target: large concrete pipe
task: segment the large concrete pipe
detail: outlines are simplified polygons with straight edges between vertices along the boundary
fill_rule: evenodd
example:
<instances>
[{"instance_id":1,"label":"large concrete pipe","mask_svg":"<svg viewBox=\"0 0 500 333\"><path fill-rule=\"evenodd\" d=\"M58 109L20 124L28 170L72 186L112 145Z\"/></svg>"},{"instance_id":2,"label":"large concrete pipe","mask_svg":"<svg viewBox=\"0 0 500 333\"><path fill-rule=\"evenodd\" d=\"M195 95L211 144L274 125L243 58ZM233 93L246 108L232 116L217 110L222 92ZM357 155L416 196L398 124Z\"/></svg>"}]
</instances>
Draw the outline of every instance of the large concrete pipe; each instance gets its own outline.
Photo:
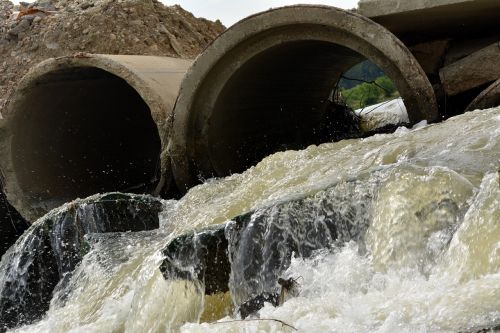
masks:
<instances>
[{"instance_id":1,"label":"large concrete pipe","mask_svg":"<svg viewBox=\"0 0 500 333\"><path fill-rule=\"evenodd\" d=\"M50 209L70 200L100 192L117 191L147 193L155 191L171 178L168 158L160 160L162 146L168 136L171 113L181 81L193 61L163 57L78 54L74 56L47 60L32 69L21 81L9 104L6 121L0 133L3 138L0 142L1 164L6 183L6 193L10 202L29 220L35 219Z\"/></svg>"},{"instance_id":2,"label":"large concrete pipe","mask_svg":"<svg viewBox=\"0 0 500 333\"><path fill-rule=\"evenodd\" d=\"M354 65L366 59L373 61L392 79L403 98L412 123L423 119L434 120L437 116L437 108L433 90L423 70L409 51L396 37L383 27L363 16L332 7L300 5L275 9L252 16L236 24L221 35L195 62L186 75L175 106L173 129L169 149L176 183L183 190L195 184L200 177L224 176L234 172L239 172L252 165L268 154L287 148L301 148L315 142L314 133L325 118L327 100L343 74Z\"/></svg>"}]
</instances>

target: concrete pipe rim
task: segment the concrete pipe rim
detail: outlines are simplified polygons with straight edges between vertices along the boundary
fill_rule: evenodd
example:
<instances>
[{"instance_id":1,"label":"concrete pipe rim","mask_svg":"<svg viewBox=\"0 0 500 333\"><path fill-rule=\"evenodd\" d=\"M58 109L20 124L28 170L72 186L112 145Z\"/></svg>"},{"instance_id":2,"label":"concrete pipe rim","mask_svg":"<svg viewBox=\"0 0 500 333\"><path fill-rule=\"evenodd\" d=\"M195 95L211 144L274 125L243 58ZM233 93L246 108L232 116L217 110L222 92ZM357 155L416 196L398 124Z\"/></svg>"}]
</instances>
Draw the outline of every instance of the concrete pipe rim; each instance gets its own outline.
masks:
<instances>
[{"instance_id":1,"label":"concrete pipe rim","mask_svg":"<svg viewBox=\"0 0 500 333\"><path fill-rule=\"evenodd\" d=\"M30 69L26 75L20 80L17 88L9 97L6 116L3 123L0 153L2 157L0 166L5 176L5 192L10 203L29 221L33 222L48 211L65 202L56 202L52 205L42 206L21 187L18 182L18 177L15 170L12 143L15 132L15 128L22 117L17 108L23 102L22 95L36 85L37 80L64 69L77 68L91 68L99 70L123 80L137 93L149 109L151 117L154 123L161 146L157 156L165 161L161 166L169 170L162 170L161 178L166 173L170 173L170 162L161 151L166 144L168 133L168 123L161 97L151 90L139 75L119 62L114 60L112 55L106 55L81 53L74 55L47 59Z\"/></svg>"},{"instance_id":2,"label":"concrete pipe rim","mask_svg":"<svg viewBox=\"0 0 500 333\"><path fill-rule=\"evenodd\" d=\"M473 111L479 109L485 109L495 107L500 105L500 79L494 82L481 92L467 107L465 111Z\"/></svg>"},{"instance_id":3,"label":"concrete pipe rim","mask_svg":"<svg viewBox=\"0 0 500 333\"><path fill-rule=\"evenodd\" d=\"M207 147L199 148L192 145L203 145L204 139L195 131L203 131L199 118L203 118L205 122L210 122L213 104L207 103L202 108L206 111L194 112L193 104L206 87L202 85L209 78L217 78L212 73L223 60L230 62L227 67L236 66L239 59L228 61L229 56L238 57L238 48L242 48L245 43L264 35L294 27L311 27L320 31L333 31L339 36L344 36L349 42L340 45L374 62L386 72L396 85L407 105L410 122L415 123L424 119L431 121L437 119L438 114L436 100L432 86L420 65L403 43L385 28L371 20L361 15L333 7L320 5L295 5L274 9L253 15L235 24L218 37L195 61L183 80L174 110L172 131L168 147L171 158L174 177L178 188L184 191L198 182L199 163L196 159L196 154ZM221 93L222 87L217 87L217 83L211 83L210 89L217 89ZM321 40L325 36L311 36L310 40ZM333 44L339 44L334 40L325 40ZM207 152L202 152L207 160ZM205 171L211 167L202 167ZM202 178L207 176L200 172Z\"/></svg>"}]
</instances>

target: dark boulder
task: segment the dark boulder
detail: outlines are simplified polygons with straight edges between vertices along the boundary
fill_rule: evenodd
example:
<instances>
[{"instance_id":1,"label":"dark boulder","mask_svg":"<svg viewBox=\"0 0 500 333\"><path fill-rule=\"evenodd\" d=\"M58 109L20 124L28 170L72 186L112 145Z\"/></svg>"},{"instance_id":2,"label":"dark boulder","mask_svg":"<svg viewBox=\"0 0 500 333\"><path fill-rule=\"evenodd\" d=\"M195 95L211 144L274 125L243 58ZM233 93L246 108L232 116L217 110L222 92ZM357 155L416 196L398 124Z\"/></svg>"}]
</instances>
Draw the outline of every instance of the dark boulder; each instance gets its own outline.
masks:
<instances>
[{"instance_id":1,"label":"dark boulder","mask_svg":"<svg viewBox=\"0 0 500 333\"><path fill-rule=\"evenodd\" d=\"M239 216L227 223L178 237L171 242L164 251L166 258L160 268L166 279L184 279L196 281L205 286L205 294L212 294L229 290L241 316L245 317L259 310L266 301L277 306L282 289L278 282L290 264L293 255L304 258L310 257L316 250L327 249L350 240L359 240L363 238L370 219L370 208L376 184L359 181L351 181L338 184L308 197L279 204Z\"/></svg>"},{"instance_id":2,"label":"dark boulder","mask_svg":"<svg viewBox=\"0 0 500 333\"><path fill-rule=\"evenodd\" d=\"M204 282L204 293L210 295L222 292L223 293L229 290L228 285L230 266L229 259L227 254L228 242L225 233L225 224L223 224L197 232L183 235L172 240L164 251L165 258L160 268L163 274L166 279L179 279Z\"/></svg>"},{"instance_id":3,"label":"dark boulder","mask_svg":"<svg viewBox=\"0 0 500 333\"><path fill-rule=\"evenodd\" d=\"M2 188L0 188L0 259L4 253L9 249L24 232L29 226L29 224L17 211L14 207L12 207L8 201Z\"/></svg>"},{"instance_id":4,"label":"dark boulder","mask_svg":"<svg viewBox=\"0 0 500 333\"><path fill-rule=\"evenodd\" d=\"M57 284L68 278L90 248L85 235L95 233L138 231L157 229L159 225L159 213L162 209L162 201L149 196L114 193L110 193L72 202L52 211L34 223L4 256L0 264L0 331L37 321L48 310L53 291Z\"/></svg>"}]
</instances>

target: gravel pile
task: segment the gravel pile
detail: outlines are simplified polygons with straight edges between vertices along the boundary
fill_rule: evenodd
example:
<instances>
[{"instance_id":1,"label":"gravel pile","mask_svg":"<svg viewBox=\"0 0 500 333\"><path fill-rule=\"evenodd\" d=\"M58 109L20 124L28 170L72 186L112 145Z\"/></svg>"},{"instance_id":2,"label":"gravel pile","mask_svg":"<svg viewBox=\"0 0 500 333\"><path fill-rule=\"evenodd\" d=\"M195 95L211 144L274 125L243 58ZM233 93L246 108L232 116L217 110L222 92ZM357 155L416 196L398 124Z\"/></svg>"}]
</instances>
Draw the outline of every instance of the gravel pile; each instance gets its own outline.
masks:
<instances>
[{"instance_id":1,"label":"gravel pile","mask_svg":"<svg viewBox=\"0 0 500 333\"><path fill-rule=\"evenodd\" d=\"M214 22L196 17L179 6L166 6L155 0L40 0L30 4L26 3L16 6L6 0L0 0L0 118L3 110L4 116L7 99L18 81L30 68L46 58L69 55L79 52L114 54L135 54L169 56L184 58L193 58L198 54L226 28L218 21Z\"/></svg>"}]
</instances>

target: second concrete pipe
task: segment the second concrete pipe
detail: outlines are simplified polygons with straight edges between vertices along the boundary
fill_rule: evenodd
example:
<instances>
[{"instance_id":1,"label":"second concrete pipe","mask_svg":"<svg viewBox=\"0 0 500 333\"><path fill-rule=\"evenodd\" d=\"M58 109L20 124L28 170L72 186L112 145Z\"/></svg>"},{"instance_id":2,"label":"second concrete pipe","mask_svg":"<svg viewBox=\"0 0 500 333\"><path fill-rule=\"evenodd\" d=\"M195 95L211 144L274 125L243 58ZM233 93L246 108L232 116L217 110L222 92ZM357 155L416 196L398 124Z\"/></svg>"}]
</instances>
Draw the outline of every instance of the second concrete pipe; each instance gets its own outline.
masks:
<instances>
[{"instance_id":1,"label":"second concrete pipe","mask_svg":"<svg viewBox=\"0 0 500 333\"><path fill-rule=\"evenodd\" d=\"M9 200L26 218L33 219L66 201L98 192L115 191L132 191L148 193L167 193L173 176L178 188L183 191L196 184L200 177L225 176L233 172L240 172L267 155L283 148L301 148L313 143L311 131L323 120L327 101L344 73L356 64L366 59L373 61L394 81L407 107L411 121L434 120L438 114L433 90L420 66L405 46L385 28L362 16L327 6L292 6L257 14L236 24L224 33L194 62L163 57L84 55L49 60L32 69L22 81L10 104L8 118L0 133L3 137L0 146L2 156L1 167L6 177L6 190Z\"/></svg>"},{"instance_id":2,"label":"second concrete pipe","mask_svg":"<svg viewBox=\"0 0 500 333\"><path fill-rule=\"evenodd\" d=\"M403 43L384 27L361 15L332 7L313 5L299 5L280 8L258 14L241 21L226 31L198 57L184 79L174 111L173 131L169 146L175 181L180 189L185 190L197 183L198 179L225 176L233 172L241 172L267 155L282 149L300 149L317 142L314 134L328 111L328 100L344 73L357 64L367 59L378 65L395 84L404 101L411 122L422 120L436 120L438 112L433 89L420 65Z\"/></svg>"}]
</instances>

